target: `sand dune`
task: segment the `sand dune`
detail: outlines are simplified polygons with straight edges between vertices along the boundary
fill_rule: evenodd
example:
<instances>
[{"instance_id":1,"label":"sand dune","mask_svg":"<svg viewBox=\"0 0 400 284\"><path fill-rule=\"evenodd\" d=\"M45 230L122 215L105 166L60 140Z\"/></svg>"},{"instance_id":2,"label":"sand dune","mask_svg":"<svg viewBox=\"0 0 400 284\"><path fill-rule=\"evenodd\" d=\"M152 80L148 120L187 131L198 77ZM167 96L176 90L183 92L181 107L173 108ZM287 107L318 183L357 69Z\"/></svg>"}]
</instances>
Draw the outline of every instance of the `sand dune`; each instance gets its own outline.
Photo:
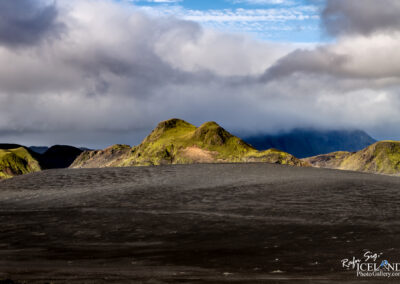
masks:
<instances>
[{"instance_id":1,"label":"sand dune","mask_svg":"<svg viewBox=\"0 0 400 284\"><path fill-rule=\"evenodd\" d=\"M155 167L50 170L18 177L0 182L0 277L31 283L111 283L231 283L289 283L327 283L360 282L353 271L345 271L341 266L341 259L362 253L366 249L382 252L389 258L400 262L399 202L400 178L324 169L306 168L257 163L253 164L218 164L174 165Z\"/></svg>"}]
</instances>

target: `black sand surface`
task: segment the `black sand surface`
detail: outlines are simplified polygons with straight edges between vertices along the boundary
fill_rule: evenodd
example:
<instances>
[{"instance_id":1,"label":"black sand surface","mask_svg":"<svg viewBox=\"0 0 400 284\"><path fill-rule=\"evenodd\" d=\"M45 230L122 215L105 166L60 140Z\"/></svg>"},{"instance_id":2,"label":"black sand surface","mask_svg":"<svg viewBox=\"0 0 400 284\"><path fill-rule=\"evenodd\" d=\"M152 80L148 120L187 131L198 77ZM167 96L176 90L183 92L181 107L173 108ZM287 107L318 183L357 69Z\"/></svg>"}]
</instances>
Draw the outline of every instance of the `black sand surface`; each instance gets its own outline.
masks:
<instances>
[{"instance_id":1,"label":"black sand surface","mask_svg":"<svg viewBox=\"0 0 400 284\"><path fill-rule=\"evenodd\" d=\"M67 170L51 170L19 177L0 182L0 280L9 278L22 283L264 283L364 283L377 282L377 278L358 279L353 271L345 271L341 265L341 259L362 255L365 249L383 253L388 260L400 262L400 178L359 173L309 168L299 168L265 164L204 164L152 167Z\"/></svg>"}]
</instances>

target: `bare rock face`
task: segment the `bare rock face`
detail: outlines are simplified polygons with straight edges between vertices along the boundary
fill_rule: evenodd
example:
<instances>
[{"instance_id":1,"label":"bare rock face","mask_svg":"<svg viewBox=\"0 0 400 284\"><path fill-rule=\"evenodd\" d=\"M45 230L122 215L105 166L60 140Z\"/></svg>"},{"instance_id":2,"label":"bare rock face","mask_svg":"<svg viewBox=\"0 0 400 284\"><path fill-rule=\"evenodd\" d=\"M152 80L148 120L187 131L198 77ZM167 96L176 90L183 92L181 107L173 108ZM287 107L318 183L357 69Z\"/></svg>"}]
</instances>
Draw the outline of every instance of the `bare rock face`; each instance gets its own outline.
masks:
<instances>
[{"instance_id":1,"label":"bare rock face","mask_svg":"<svg viewBox=\"0 0 400 284\"><path fill-rule=\"evenodd\" d=\"M113 145L103 150L89 151L85 151L79 155L70 167L73 168L96 168L116 166L118 163L120 161L127 157L131 151L131 147L128 145Z\"/></svg>"},{"instance_id":2,"label":"bare rock face","mask_svg":"<svg viewBox=\"0 0 400 284\"><path fill-rule=\"evenodd\" d=\"M320 168L334 168L338 169L340 168L340 164L342 163L344 159L352 155L352 153L348 152L341 151L339 152L335 152L327 154L320 155L308 158L302 159L306 161L312 165L312 166Z\"/></svg>"}]
</instances>

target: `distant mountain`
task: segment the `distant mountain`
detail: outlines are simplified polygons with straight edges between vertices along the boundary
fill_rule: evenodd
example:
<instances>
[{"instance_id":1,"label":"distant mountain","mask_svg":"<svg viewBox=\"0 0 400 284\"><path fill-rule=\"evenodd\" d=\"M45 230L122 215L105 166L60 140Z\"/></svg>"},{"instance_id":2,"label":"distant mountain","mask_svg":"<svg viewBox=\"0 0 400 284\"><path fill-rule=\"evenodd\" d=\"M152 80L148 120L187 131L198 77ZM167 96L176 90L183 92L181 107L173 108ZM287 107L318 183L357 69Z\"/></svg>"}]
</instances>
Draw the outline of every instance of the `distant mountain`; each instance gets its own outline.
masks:
<instances>
[{"instance_id":1,"label":"distant mountain","mask_svg":"<svg viewBox=\"0 0 400 284\"><path fill-rule=\"evenodd\" d=\"M304 159L304 160L315 167L332 168L337 169L359 171L376 173L387 174L400 174L400 141L380 141L360 151L354 153L346 152L336 152Z\"/></svg>"},{"instance_id":2,"label":"distant mountain","mask_svg":"<svg viewBox=\"0 0 400 284\"><path fill-rule=\"evenodd\" d=\"M64 145L56 145L51 147L40 157L40 161L43 169L67 168L74 162L74 160L84 151L75 147Z\"/></svg>"},{"instance_id":3,"label":"distant mountain","mask_svg":"<svg viewBox=\"0 0 400 284\"><path fill-rule=\"evenodd\" d=\"M243 139L254 147L259 150L265 150L271 148L275 148L289 153L299 158L303 158L339 151L347 151L352 152L360 150L376 142L373 138L363 131L357 130L317 131L319 130L297 129L290 132L276 135L258 135L245 138Z\"/></svg>"},{"instance_id":4,"label":"distant mountain","mask_svg":"<svg viewBox=\"0 0 400 284\"><path fill-rule=\"evenodd\" d=\"M272 149L260 152L255 149L237 137L234 136L214 122L208 122L198 127L179 119L171 119L160 123L144 140L140 145L131 148L125 145L116 145L100 151L87 151L82 153L70 167L77 168L100 167L118 166L138 166L170 164L207 163L230 162L266 162L302 166L306 166L306 163L287 153L278 150Z\"/></svg>"},{"instance_id":5,"label":"distant mountain","mask_svg":"<svg viewBox=\"0 0 400 284\"><path fill-rule=\"evenodd\" d=\"M43 154L50 148L46 146L31 146L28 148L36 153L41 154Z\"/></svg>"}]
</instances>

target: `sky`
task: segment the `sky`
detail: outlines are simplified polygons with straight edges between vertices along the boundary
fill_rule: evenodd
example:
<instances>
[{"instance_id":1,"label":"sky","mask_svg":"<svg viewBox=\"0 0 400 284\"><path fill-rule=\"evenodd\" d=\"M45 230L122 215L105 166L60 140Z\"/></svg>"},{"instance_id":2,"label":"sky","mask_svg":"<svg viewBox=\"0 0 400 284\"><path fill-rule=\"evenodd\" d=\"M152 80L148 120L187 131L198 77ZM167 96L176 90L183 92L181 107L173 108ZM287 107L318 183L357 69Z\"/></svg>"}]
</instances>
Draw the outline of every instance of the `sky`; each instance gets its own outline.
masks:
<instances>
[{"instance_id":1,"label":"sky","mask_svg":"<svg viewBox=\"0 0 400 284\"><path fill-rule=\"evenodd\" d=\"M280 42L293 42L310 43L330 40L329 37L325 37L320 33L319 20L319 5L301 0L217 0L213 1L183 0L179 1L169 0L160 0L156 1L133 1L131 2L150 14L162 16L173 16L199 23L204 27L224 32L233 33L245 33L261 40L275 41Z\"/></svg>"},{"instance_id":2,"label":"sky","mask_svg":"<svg viewBox=\"0 0 400 284\"><path fill-rule=\"evenodd\" d=\"M137 145L160 121L172 118L181 118L198 126L207 121L215 121L232 133L244 136L260 133L280 133L296 128L332 129L362 129L377 139L400 139L400 8L400 0L231 0L203 1L186 0L178 1L154 0L150 1L106 0L1 0L0 5L0 142L28 145L46 145L63 144L99 148L118 143Z\"/></svg>"}]
</instances>

